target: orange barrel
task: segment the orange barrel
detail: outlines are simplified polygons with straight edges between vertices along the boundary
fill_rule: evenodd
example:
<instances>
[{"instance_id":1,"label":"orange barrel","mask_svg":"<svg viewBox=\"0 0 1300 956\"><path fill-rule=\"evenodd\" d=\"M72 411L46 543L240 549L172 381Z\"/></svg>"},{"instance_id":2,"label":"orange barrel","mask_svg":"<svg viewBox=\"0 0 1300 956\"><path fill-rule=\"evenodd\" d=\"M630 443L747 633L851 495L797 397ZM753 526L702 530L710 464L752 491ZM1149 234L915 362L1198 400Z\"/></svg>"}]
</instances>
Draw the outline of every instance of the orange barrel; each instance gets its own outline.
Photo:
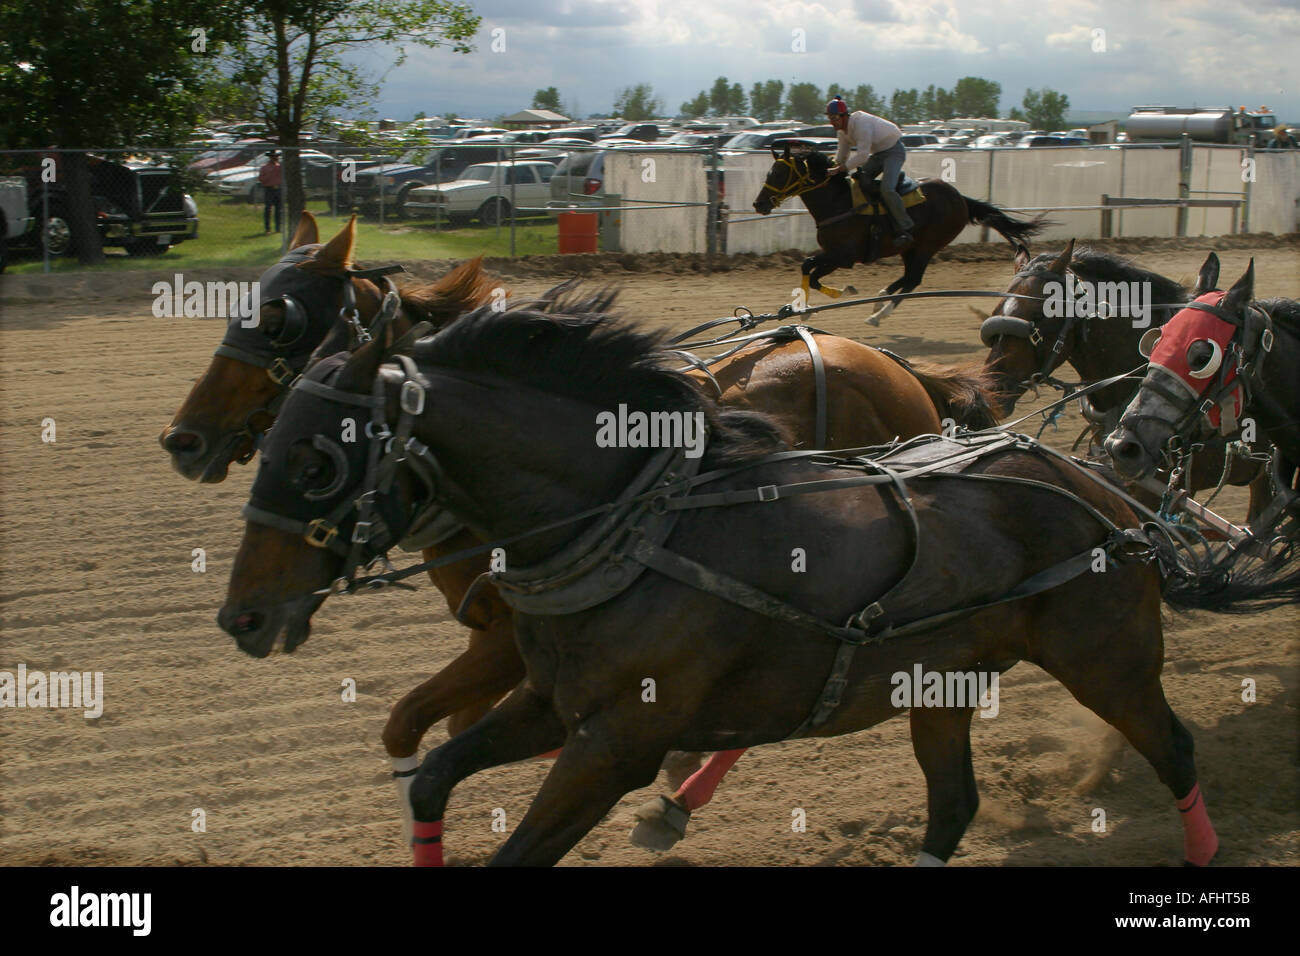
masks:
<instances>
[{"instance_id":1,"label":"orange barrel","mask_svg":"<svg viewBox=\"0 0 1300 956\"><path fill-rule=\"evenodd\" d=\"M563 212L558 215L558 250L559 254L584 253L596 253L598 246L598 214L589 212Z\"/></svg>"}]
</instances>

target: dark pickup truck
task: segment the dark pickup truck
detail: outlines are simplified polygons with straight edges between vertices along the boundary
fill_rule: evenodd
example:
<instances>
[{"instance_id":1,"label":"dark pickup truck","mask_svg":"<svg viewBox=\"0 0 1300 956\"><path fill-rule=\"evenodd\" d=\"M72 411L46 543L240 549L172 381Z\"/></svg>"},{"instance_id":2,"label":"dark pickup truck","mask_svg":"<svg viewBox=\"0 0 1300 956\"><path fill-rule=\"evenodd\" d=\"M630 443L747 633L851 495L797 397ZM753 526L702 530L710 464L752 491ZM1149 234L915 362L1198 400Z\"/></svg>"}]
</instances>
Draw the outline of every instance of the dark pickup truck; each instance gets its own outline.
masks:
<instances>
[{"instance_id":1,"label":"dark pickup truck","mask_svg":"<svg viewBox=\"0 0 1300 956\"><path fill-rule=\"evenodd\" d=\"M179 242L197 237L199 219L195 201L183 191L178 171L171 167L133 162L120 163L92 156L88 160L96 221L105 246L122 246L132 256L158 255ZM24 239L39 250L43 242L52 256L72 255L76 250L68 215L69 201L60 159L56 159L54 183L43 183L41 164L26 167L20 172L27 180L31 217L36 226ZM48 187L48 216L45 193Z\"/></svg>"},{"instance_id":2,"label":"dark pickup truck","mask_svg":"<svg viewBox=\"0 0 1300 956\"><path fill-rule=\"evenodd\" d=\"M377 163L351 172L351 182L346 169L340 172L338 200L342 212L355 210L368 214L377 214L381 198L387 215L406 216L404 209L413 189L452 182L465 169L476 163L494 162L508 158L501 143L446 145L411 151L400 159Z\"/></svg>"}]
</instances>

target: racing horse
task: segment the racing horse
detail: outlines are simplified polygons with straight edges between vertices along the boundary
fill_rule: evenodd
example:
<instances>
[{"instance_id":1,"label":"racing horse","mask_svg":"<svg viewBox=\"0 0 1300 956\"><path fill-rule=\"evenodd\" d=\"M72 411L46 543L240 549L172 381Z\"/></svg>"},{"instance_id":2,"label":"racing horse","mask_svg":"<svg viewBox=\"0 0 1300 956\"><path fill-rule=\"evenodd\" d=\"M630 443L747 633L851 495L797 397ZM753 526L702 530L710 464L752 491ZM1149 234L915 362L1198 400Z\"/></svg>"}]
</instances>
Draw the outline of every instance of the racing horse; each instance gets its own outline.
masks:
<instances>
[{"instance_id":1,"label":"racing horse","mask_svg":"<svg viewBox=\"0 0 1300 956\"><path fill-rule=\"evenodd\" d=\"M1187 301L1216 287L1220 269L1219 259L1212 251L1201 266L1192 293L1179 283L1110 253L1076 247L1072 239L1059 254L1045 253L1033 258L1023 246L1018 251L1007 295L981 323L980 338L989 349L984 366L993 378L1002 417L1010 416L1020 396L1045 384L1071 395L1075 387L1053 376L1066 362L1079 374L1082 386L1123 375L1141 362L1140 342L1150 329L1162 327ZM1251 485L1250 517L1259 514L1269 496L1267 473L1248 453L1242 454L1237 432L1210 435L1192 462L1187 478L1189 491L1232 485ZM1078 399L1088 426L1080 436L1100 451L1101 441L1115 429L1123 410L1137 392L1137 379L1123 379ZM1148 491L1138 491L1139 499L1151 501Z\"/></svg>"},{"instance_id":2,"label":"racing horse","mask_svg":"<svg viewBox=\"0 0 1300 956\"><path fill-rule=\"evenodd\" d=\"M833 271L901 254L905 269L904 274L879 292L880 296L911 292L920 284L931 258L955 239L968 224L990 226L1014 246L1039 233L1048 223L1040 217L1029 221L1014 219L994 205L963 196L954 186L935 178L919 182L924 201L908 209L914 224L914 243L900 250L886 228L877 228L879 216L858 215L847 176L828 177L829 159L817 150L794 148L787 142L780 153L773 149L774 162L753 204L754 211L766 216L784 200L798 196L817 223L817 241L822 251L805 259L801 268L804 294L811 288L837 299L844 290L824 285L820 280ZM867 321L875 326L903 300L897 297L886 302Z\"/></svg>"},{"instance_id":3,"label":"racing horse","mask_svg":"<svg viewBox=\"0 0 1300 956\"><path fill-rule=\"evenodd\" d=\"M260 324L248 332L232 322L226 333L240 343L238 352L217 354L160 437L178 472L203 481L222 481L232 460L252 458L257 436L275 417L268 409L289 382L277 385L272 374L279 360L292 361L300 372L311 358L349 347L357 326L339 315L344 294L351 293L361 327L370 328L383 307L382 289L370 278L356 278L354 223L322 246L314 217L304 212L288 257L263 278ZM945 419L973 429L994 424L983 375L904 362L886 353L843 338L799 330L757 341L690 378L732 407L761 409L774 417L791 443L814 447L853 447L937 431ZM382 739L399 775L412 773L420 740L433 724L446 717L453 737L477 720L523 678L523 666L514 643L513 616L492 587L470 590L489 565L485 556L429 570L429 575L458 619L471 629L468 650L393 706ZM402 306L386 329L387 342L407 333L415 320L441 324L489 299L491 287L476 261L465 264L431 286L410 285L399 289ZM719 780L740 753L718 755L696 774L690 764L669 768L675 794L642 808L639 840L661 850L683 834L690 812L708 802ZM478 539L455 521L438 525L447 536L424 545L423 556L431 561L474 545ZM409 778L399 777L399 791Z\"/></svg>"},{"instance_id":4,"label":"racing horse","mask_svg":"<svg viewBox=\"0 0 1300 956\"><path fill-rule=\"evenodd\" d=\"M539 866L558 862L627 792L651 784L667 751L737 749L799 736L832 737L864 729L909 709L914 751L926 778L929 819L917 862L940 865L952 854L978 806L969 735L973 701L898 699L891 676L923 668L945 674L1002 671L1018 660L1031 660L1062 682L1077 699L1119 730L1152 765L1182 811L1185 860L1208 864L1218 846L1197 781L1192 739L1167 704L1162 684L1161 572L1133 550L1135 517L1107 486L1031 440L995 431L967 443L930 436L882 449L875 458L843 460L786 452L777 427L757 413L720 407L669 364L662 339L605 316L483 309L389 361L380 340L318 362L295 387L265 445L219 624L250 655L298 640L330 591L356 583L353 569L386 549L430 502L449 509L483 538L507 548L510 569L494 577L516 612L517 639L527 675L500 706L426 756L412 785L416 863L442 864L442 820L454 785L474 772L563 747L527 813L492 862ZM698 426L708 438L702 456L675 442L601 442L600 417L616 408ZM345 416L368 416L368 443L337 443ZM794 548L805 549L808 574L790 564ZM659 686L653 705L643 697L647 675ZM1102 554L1108 573L1089 573Z\"/></svg>"},{"instance_id":5,"label":"racing horse","mask_svg":"<svg viewBox=\"0 0 1300 956\"><path fill-rule=\"evenodd\" d=\"M1253 301L1255 280L1253 258L1245 272L1226 293L1205 282L1198 283L1195 297L1162 328L1149 332L1142 346L1151 361L1140 387L1104 444L1119 475L1132 480L1144 479L1162 465L1179 465L1194 448L1235 430L1242 418L1254 418L1262 438L1273 444L1271 476L1276 498L1251 521L1264 533L1289 516L1300 518L1296 492L1300 450L1300 301L1280 297ZM1225 600L1239 601L1247 591L1285 592L1287 553L1283 553L1258 577L1231 584L1204 606L1215 608ZM1292 576L1291 600L1300 599L1300 572ZM1289 535L1294 553L1296 533L1294 527Z\"/></svg>"}]
</instances>

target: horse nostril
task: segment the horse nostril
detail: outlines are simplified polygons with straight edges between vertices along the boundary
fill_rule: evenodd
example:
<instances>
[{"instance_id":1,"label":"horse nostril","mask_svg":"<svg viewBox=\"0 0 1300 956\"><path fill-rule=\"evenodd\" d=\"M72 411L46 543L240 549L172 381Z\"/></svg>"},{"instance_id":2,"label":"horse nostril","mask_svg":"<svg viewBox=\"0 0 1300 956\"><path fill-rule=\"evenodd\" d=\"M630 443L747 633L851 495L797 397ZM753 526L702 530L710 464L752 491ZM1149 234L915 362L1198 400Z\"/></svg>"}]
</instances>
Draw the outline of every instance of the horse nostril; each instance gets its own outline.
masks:
<instances>
[{"instance_id":1,"label":"horse nostril","mask_svg":"<svg viewBox=\"0 0 1300 956\"><path fill-rule=\"evenodd\" d=\"M241 636L261 629L262 616L254 612L246 612L236 616L230 623L228 630L233 636Z\"/></svg>"},{"instance_id":2,"label":"horse nostril","mask_svg":"<svg viewBox=\"0 0 1300 956\"><path fill-rule=\"evenodd\" d=\"M163 436L160 441L164 450L173 455L191 455L196 454L202 449L203 443L201 436L194 432L177 429L172 429Z\"/></svg>"}]
</instances>

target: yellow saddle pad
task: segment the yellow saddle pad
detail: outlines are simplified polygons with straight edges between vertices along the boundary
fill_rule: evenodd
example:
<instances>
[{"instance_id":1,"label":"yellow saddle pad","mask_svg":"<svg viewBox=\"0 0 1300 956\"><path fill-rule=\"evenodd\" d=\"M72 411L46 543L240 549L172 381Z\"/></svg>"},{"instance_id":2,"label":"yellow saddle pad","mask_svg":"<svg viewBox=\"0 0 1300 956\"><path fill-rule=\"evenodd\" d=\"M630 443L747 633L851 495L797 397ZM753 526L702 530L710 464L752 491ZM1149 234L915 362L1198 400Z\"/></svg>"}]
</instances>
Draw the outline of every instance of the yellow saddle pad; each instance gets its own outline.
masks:
<instances>
[{"instance_id":1,"label":"yellow saddle pad","mask_svg":"<svg viewBox=\"0 0 1300 956\"><path fill-rule=\"evenodd\" d=\"M878 215L887 215L887 211L881 203L871 203L864 208L859 208L868 202L855 178L850 177L851 196L854 209L861 215L869 216ZM915 190L901 197L903 201L904 208L910 208L925 201L923 186L918 186Z\"/></svg>"}]
</instances>

